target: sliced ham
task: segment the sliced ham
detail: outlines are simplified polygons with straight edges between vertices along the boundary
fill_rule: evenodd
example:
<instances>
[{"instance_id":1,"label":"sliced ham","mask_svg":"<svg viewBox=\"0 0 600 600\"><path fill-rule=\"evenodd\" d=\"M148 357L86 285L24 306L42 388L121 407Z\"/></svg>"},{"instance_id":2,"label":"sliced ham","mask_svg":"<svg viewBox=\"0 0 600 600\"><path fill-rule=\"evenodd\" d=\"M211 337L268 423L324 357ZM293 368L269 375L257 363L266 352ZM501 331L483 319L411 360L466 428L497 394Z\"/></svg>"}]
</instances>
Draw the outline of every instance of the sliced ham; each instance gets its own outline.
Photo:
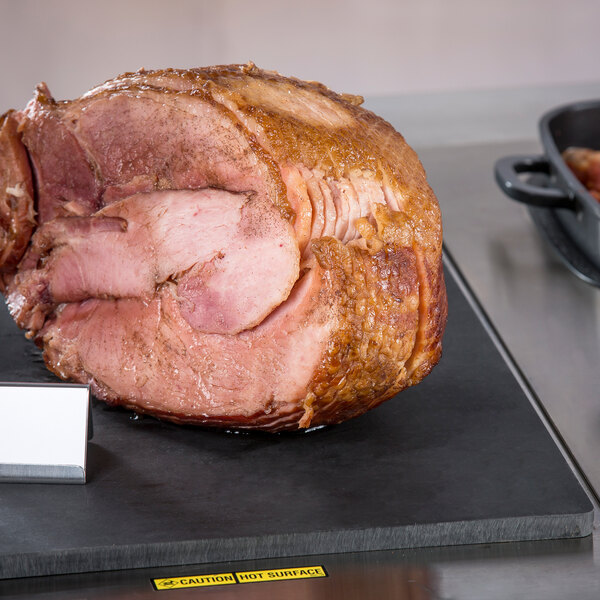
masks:
<instances>
[{"instance_id":1,"label":"sliced ham","mask_svg":"<svg viewBox=\"0 0 600 600\"><path fill-rule=\"evenodd\" d=\"M337 95L322 85L283 77L250 64L187 70L140 71L119 76L73 101L56 102L43 83L23 112L9 112L0 119L0 275L11 315L43 349L47 366L62 378L90 384L96 397L174 422L275 431L336 423L359 415L424 377L439 360L447 303L441 266L441 225L439 207L416 156L392 126L360 107L360 97Z\"/></svg>"}]
</instances>

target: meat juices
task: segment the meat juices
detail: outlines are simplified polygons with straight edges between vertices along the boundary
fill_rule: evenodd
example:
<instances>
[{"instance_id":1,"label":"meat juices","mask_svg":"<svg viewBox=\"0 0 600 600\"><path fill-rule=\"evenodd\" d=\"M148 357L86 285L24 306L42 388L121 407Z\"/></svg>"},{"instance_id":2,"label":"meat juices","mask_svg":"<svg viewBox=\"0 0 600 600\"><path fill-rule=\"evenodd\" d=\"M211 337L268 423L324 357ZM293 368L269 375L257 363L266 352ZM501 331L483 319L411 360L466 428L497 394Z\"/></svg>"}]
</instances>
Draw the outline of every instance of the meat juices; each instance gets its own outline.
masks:
<instances>
[{"instance_id":1,"label":"meat juices","mask_svg":"<svg viewBox=\"0 0 600 600\"><path fill-rule=\"evenodd\" d=\"M279 431L336 423L361 414L424 378L439 360L447 310L441 259L442 230L439 207L416 154L389 124L360 106L362 98L337 94L318 83L287 78L248 64L189 70L139 71L113 79L73 101L55 101L42 83L23 112L8 111L0 120L0 283L13 318L43 350L47 367L60 377L88 384L97 398L179 423Z\"/></svg>"}]
</instances>

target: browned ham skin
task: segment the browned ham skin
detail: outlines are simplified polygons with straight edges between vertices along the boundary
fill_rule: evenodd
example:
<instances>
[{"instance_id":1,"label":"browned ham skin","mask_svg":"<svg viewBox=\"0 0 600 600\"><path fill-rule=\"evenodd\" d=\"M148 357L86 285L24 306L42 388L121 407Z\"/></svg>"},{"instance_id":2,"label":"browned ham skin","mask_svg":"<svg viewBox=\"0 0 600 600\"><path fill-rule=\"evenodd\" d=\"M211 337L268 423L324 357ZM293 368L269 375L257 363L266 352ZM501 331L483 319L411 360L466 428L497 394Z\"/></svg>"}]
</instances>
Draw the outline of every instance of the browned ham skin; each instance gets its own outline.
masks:
<instances>
[{"instance_id":1,"label":"browned ham skin","mask_svg":"<svg viewBox=\"0 0 600 600\"><path fill-rule=\"evenodd\" d=\"M276 431L336 423L359 415L426 376L439 359L447 309L441 262L442 227L438 204L416 155L391 125L360 107L361 97L336 94L320 84L287 78L249 64L187 70L140 71L116 77L74 101L55 102L43 83L23 112L9 112L0 119L0 278L12 316L43 349L47 367L63 378L90 384L96 397L175 422Z\"/></svg>"},{"instance_id":2,"label":"browned ham skin","mask_svg":"<svg viewBox=\"0 0 600 600\"><path fill-rule=\"evenodd\" d=\"M4 291L8 280L16 268L25 251L35 224L33 183L26 149L23 145L17 130L19 126L13 110L0 117L0 279L0 291Z\"/></svg>"}]
</instances>

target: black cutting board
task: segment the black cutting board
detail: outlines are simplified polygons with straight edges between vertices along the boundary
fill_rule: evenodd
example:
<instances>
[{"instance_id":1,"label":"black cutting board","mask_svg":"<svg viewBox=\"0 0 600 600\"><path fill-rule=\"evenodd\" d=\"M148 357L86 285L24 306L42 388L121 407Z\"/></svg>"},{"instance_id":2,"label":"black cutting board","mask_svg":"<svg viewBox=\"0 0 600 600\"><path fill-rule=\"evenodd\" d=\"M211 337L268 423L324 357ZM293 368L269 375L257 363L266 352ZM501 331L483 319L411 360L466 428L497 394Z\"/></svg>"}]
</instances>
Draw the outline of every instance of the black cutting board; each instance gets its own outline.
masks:
<instances>
[{"instance_id":1,"label":"black cutting board","mask_svg":"<svg viewBox=\"0 0 600 600\"><path fill-rule=\"evenodd\" d=\"M593 507L488 334L451 275L447 273L449 316L442 361L425 381L360 418L340 425L302 434L236 434L173 425L94 403L94 437L88 449L88 484L80 485L0 483L0 578L339 552L585 536L591 533ZM56 381L45 369L37 351L15 327L3 308L0 314L0 381Z\"/></svg>"}]
</instances>

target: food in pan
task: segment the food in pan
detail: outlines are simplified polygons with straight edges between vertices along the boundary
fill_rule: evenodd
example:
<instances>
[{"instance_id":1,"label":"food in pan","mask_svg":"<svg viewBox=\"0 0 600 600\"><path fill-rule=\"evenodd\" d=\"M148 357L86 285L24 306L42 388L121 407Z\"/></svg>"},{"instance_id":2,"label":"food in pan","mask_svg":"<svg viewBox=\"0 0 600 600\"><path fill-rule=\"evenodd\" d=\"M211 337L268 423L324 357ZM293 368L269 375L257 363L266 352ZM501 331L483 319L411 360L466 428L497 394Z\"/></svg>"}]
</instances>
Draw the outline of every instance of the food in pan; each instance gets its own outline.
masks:
<instances>
[{"instance_id":1,"label":"food in pan","mask_svg":"<svg viewBox=\"0 0 600 600\"><path fill-rule=\"evenodd\" d=\"M62 378L88 384L99 399L179 423L277 431L337 423L364 413L405 388L421 381L439 360L447 310L441 260L442 234L439 206L415 153L389 124L361 107L362 98L334 93L321 84L283 77L248 64L189 70L140 71L119 76L72 101L55 101L43 83L24 110L3 115L0 134L0 249L2 286L12 317L42 349L48 368Z\"/></svg>"},{"instance_id":2,"label":"food in pan","mask_svg":"<svg viewBox=\"0 0 600 600\"><path fill-rule=\"evenodd\" d=\"M589 192L596 200L600 201L600 151L588 148L572 147L568 147L562 154L562 158L569 167L580 182L586 187Z\"/></svg>"}]
</instances>

